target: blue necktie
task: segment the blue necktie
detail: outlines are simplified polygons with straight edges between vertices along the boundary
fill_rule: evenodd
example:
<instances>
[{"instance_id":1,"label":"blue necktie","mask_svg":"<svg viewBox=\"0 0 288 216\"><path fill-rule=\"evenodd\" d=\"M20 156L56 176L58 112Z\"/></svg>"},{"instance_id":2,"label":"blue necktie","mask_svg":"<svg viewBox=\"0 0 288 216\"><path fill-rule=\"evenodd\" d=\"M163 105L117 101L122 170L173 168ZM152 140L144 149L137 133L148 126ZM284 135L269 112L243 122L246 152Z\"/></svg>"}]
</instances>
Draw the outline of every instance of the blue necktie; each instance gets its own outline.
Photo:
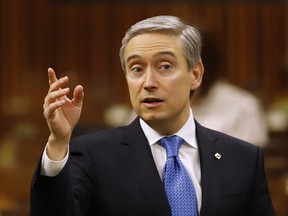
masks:
<instances>
[{"instance_id":1,"label":"blue necktie","mask_svg":"<svg viewBox=\"0 0 288 216\"><path fill-rule=\"evenodd\" d=\"M173 136L165 137L160 140L161 145L166 149L167 159L164 170L163 177L164 186L166 193L172 212L172 216L197 216L198 212L196 194L193 183L187 171L181 161L178 155L179 149L184 141L181 137L174 135Z\"/></svg>"}]
</instances>

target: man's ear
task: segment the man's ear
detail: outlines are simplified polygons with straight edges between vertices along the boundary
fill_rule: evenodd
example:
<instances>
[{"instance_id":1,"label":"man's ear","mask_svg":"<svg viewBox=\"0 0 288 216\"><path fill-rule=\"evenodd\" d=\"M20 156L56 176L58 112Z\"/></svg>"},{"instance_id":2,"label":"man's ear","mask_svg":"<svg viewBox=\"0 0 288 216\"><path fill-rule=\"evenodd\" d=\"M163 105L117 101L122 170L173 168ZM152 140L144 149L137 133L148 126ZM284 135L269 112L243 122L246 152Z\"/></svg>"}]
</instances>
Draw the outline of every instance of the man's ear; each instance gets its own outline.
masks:
<instances>
[{"instance_id":1,"label":"man's ear","mask_svg":"<svg viewBox=\"0 0 288 216\"><path fill-rule=\"evenodd\" d=\"M204 73L204 67L202 63L202 61L198 61L194 67L194 68L190 69L192 70L192 74L193 78L191 85L191 90L195 90L196 89L200 86L202 82L202 78Z\"/></svg>"}]
</instances>

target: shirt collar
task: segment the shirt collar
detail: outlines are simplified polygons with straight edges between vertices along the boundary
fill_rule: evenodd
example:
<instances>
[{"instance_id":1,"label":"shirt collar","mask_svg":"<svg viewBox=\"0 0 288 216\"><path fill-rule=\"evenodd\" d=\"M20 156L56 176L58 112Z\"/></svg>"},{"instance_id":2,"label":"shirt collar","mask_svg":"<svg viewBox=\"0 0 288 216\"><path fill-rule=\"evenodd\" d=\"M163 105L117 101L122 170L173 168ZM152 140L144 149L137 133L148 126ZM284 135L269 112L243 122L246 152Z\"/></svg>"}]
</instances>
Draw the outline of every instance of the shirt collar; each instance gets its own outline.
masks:
<instances>
[{"instance_id":1,"label":"shirt collar","mask_svg":"<svg viewBox=\"0 0 288 216\"><path fill-rule=\"evenodd\" d=\"M196 128L193 115L192 109L190 109L190 115L187 121L183 127L177 132L174 134L180 136L181 138L185 140L186 143L194 148L198 149L198 147L196 139ZM143 131L148 141L150 146L157 143L163 136L161 135L147 124L145 121L140 118L140 124Z\"/></svg>"}]
</instances>

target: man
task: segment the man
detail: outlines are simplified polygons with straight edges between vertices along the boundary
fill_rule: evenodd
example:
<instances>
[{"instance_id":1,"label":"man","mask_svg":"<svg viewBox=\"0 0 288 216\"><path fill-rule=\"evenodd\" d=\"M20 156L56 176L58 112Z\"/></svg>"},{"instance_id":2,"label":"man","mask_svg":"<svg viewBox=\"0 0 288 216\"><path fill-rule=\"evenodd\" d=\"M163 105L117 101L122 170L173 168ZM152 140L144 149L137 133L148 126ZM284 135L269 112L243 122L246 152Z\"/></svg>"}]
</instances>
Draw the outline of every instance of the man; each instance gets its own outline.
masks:
<instances>
[{"instance_id":1,"label":"man","mask_svg":"<svg viewBox=\"0 0 288 216\"><path fill-rule=\"evenodd\" d=\"M262 154L259 148L240 140L203 127L194 120L189 103L194 91L200 86L204 70L201 59L201 36L194 27L186 25L178 17L166 16L159 16L147 19L137 23L130 28L123 39L120 51L120 57L127 81L132 106L138 116L130 125L85 135L70 141L71 135L80 115L84 93L81 85L75 87L73 100L66 98L69 88L62 88L68 81L67 76L57 80L55 73L52 69L48 70L50 87L44 103L44 115L51 133L32 182L31 191L31 215L69 216L74 215L120 215L131 216L206 215L233 216L253 215L266 216L274 215L273 209L267 187ZM181 149L171 157L170 146ZM172 137L177 137L177 141L165 142ZM173 178L177 179L175 187ZM180 178L173 175L179 173Z\"/></svg>"}]
</instances>

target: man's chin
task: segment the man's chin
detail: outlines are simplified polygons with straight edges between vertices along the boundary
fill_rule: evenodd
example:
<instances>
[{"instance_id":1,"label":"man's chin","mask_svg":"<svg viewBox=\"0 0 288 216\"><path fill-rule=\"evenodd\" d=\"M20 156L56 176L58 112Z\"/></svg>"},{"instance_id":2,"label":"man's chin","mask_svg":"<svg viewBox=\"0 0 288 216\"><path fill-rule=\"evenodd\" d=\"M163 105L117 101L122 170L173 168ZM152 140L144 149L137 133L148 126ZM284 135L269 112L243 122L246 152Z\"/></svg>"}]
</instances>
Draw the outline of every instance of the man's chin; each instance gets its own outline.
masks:
<instances>
[{"instance_id":1,"label":"man's chin","mask_svg":"<svg viewBox=\"0 0 288 216\"><path fill-rule=\"evenodd\" d=\"M156 123L162 121L163 121L163 116L158 115L154 114L147 114L149 115L145 114L147 115L142 115L141 117L147 124L151 124Z\"/></svg>"}]
</instances>

